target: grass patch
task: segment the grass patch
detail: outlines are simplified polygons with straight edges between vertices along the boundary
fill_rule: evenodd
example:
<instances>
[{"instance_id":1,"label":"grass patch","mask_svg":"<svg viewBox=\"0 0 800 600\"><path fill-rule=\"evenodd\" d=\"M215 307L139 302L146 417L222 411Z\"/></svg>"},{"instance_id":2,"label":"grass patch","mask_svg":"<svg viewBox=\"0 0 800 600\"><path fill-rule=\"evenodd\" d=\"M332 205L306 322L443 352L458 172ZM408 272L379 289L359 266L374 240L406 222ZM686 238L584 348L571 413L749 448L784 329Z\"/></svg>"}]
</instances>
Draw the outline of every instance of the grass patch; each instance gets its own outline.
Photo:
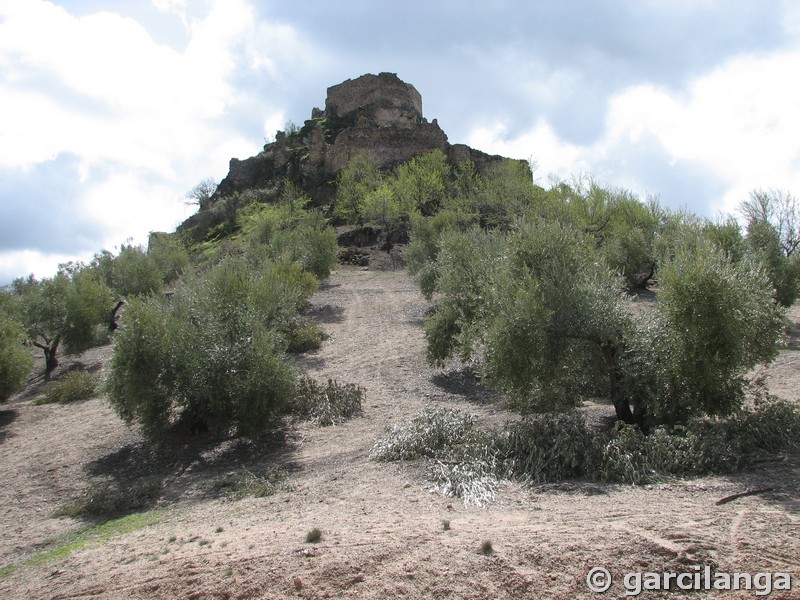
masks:
<instances>
[{"instance_id":1,"label":"grass patch","mask_svg":"<svg viewBox=\"0 0 800 600\"><path fill-rule=\"evenodd\" d=\"M88 399L95 396L98 383L97 378L89 373L82 371L72 371L60 380L48 382L43 391L43 395L34 400L33 404L37 405L55 403L64 404Z\"/></svg>"},{"instance_id":2,"label":"grass patch","mask_svg":"<svg viewBox=\"0 0 800 600\"><path fill-rule=\"evenodd\" d=\"M4 579L20 568L39 565L65 559L73 552L81 549L91 544L99 544L116 536L125 534L154 525L161 521L164 511L151 511L143 513L138 513L107 521L101 524L83 529L77 532L65 535L58 539L53 546L37 553L23 563L9 565L0 570L0 580Z\"/></svg>"},{"instance_id":3,"label":"grass patch","mask_svg":"<svg viewBox=\"0 0 800 600\"><path fill-rule=\"evenodd\" d=\"M309 377L302 377L299 382L295 393L293 413L321 426L327 426L341 424L353 416L361 412L366 390L354 384L341 384L334 380L329 379L326 385L322 386Z\"/></svg>"},{"instance_id":4,"label":"grass patch","mask_svg":"<svg viewBox=\"0 0 800 600\"><path fill-rule=\"evenodd\" d=\"M494 551L491 541L487 540L481 544L480 553L487 556L492 555Z\"/></svg>"}]
</instances>

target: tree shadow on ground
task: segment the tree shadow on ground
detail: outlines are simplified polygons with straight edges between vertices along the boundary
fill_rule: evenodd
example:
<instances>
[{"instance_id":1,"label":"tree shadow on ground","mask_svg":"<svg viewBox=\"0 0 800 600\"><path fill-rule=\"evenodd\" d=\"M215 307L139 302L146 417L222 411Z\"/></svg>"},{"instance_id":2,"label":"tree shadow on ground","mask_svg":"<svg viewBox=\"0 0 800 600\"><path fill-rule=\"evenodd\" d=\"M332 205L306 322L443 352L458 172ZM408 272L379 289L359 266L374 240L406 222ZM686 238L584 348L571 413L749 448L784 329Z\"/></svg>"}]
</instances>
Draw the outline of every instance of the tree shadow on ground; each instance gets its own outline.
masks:
<instances>
[{"instance_id":1,"label":"tree shadow on ground","mask_svg":"<svg viewBox=\"0 0 800 600\"><path fill-rule=\"evenodd\" d=\"M97 506L74 516L99 521L169 504L179 501L193 501L233 494L263 496L277 491L283 478L297 468L289 459L296 444L286 421L276 421L265 433L253 440L232 435L220 437L177 437L154 444L143 439L127 444L87 464L85 470L93 484L83 502L96 502Z\"/></svg>"},{"instance_id":2,"label":"tree shadow on ground","mask_svg":"<svg viewBox=\"0 0 800 600\"><path fill-rule=\"evenodd\" d=\"M482 405L494 404L502 400L502 394L483 385L474 370L468 366L460 369L435 374L431 378L431 382L441 389L449 393L463 398L468 401Z\"/></svg>"},{"instance_id":3,"label":"tree shadow on ground","mask_svg":"<svg viewBox=\"0 0 800 600\"><path fill-rule=\"evenodd\" d=\"M17 411L13 409L4 410L0 410L0 443L2 443L6 438L8 434L7 429L8 425L9 425L15 421L18 415Z\"/></svg>"},{"instance_id":4,"label":"tree shadow on ground","mask_svg":"<svg viewBox=\"0 0 800 600\"><path fill-rule=\"evenodd\" d=\"M303 311L303 315L306 316L311 317L322 323L340 323L344 321L344 307L340 306L335 306L328 304L318 306L314 305Z\"/></svg>"},{"instance_id":5,"label":"tree shadow on ground","mask_svg":"<svg viewBox=\"0 0 800 600\"><path fill-rule=\"evenodd\" d=\"M740 498L747 498L746 492L757 492L752 494L793 514L800 514L800 453L796 452L791 454L767 457L746 467L739 471L725 475L726 479L740 488L724 498L718 499L717 503L736 505ZM738 497L730 497L738 494L743 494Z\"/></svg>"},{"instance_id":6,"label":"tree shadow on ground","mask_svg":"<svg viewBox=\"0 0 800 600\"><path fill-rule=\"evenodd\" d=\"M786 348L790 350L800 350L800 322L790 320L786 328Z\"/></svg>"}]
</instances>

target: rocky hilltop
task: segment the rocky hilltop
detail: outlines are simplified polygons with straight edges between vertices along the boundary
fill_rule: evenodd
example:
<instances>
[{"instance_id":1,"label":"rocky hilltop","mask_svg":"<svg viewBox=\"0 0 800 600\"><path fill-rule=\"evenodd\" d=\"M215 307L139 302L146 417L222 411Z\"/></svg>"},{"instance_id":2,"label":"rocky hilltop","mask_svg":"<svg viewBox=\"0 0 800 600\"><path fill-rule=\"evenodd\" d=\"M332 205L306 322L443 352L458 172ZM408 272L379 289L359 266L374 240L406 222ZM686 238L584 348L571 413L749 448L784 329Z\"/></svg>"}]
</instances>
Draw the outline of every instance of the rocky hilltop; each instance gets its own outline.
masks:
<instances>
[{"instance_id":1,"label":"rocky hilltop","mask_svg":"<svg viewBox=\"0 0 800 600\"><path fill-rule=\"evenodd\" d=\"M391 72L377 75L368 74L328 88L324 110L315 107L302 127L276 133L276 140L265 145L259 154L243 160L231 158L228 175L220 182L207 208L213 208L223 199L230 199L238 192L257 189L265 200L277 194L284 181L290 181L311 197L313 205L322 206L331 202L335 196L335 182L337 174L358 153L368 151L375 164L384 169L389 169L418 155L437 149L443 151L453 165L470 160L479 171L503 157L489 155L462 144L451 144L435 118L430 122L423 116L421 95L413 85L404 82ZM204 230L222 220L222 210L206 210L202 210L182 224L178 230Z\"/></svg>"},{"instance_id":2,"label":"rocky hilltop","mask_svg":"<svg viewBox=\"0 0 800 600\"><path fill-rule=\"evenodd\" d=\"M474 162L479 169L499 157L490 156L461 144L451 144L435 119L430 123L423 116L421 95L412 85L404 82L391 72L377 75L368 74L328 88L324 111L316 107L302 127L292 132L278 132L274 142L266 144L260 154L244 160L231 159L229 172L219 185L218 194L226 196L245 189L271 187L276 180L289 179L310 194L317 204L323 204L332 194L331 184L340 170L359 152L368 151L376 165L387 169L433 149L444 151L453 164L469 160Z\"/></svg>"}]
</instances>

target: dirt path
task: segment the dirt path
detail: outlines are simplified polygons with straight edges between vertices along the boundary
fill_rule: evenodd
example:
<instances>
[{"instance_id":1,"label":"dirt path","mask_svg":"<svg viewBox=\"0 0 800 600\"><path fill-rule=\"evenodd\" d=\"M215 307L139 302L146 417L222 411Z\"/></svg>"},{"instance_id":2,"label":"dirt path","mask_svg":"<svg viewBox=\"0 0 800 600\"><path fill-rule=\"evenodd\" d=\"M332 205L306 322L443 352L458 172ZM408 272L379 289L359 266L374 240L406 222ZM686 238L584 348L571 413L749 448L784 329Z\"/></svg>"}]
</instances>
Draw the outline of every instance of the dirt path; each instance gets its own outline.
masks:
<instances>
[{"instance_id":1,"label":"dirt path","mask_svg":"<svg viewBox=\"0 0 800 600\"><path fill-rule=\"evenodd\" d=\"M0 582L0 595L5 598L286 598L591 598L585 579L590 567L606 566L615 577L614 598L625 594L621 574L630 571L689 571L706 563L718 571L792 572L798 591L770 597L800 597L800 465L797 457L763 465L742 474L642 487L574 483L530 488L505 483L493 504L485 508L469 507L431 491L424 464L373 463L367 454L387 423L406 418L433 404L476 412L480 421L498 424L511 417L495 397L461 374L432 371L424 361L423 320L428 306L406 274L342 269L315 296L313 311L331 337L318 352L303 357L299 365L316 378L358 383L368 389L363 415L337 427L296 426L268 449L234 442L193 450L182 447L158 454L146 452L136 433L124 427L99 399L72 406L31 406L27 399L12 402L0 427L0 458L2 466L0 566L20 562L63 533L82 526L71 519L48 517L56 506L96 480L132 479L150 470L162 477L166 491L162 502L170 505L159 523L87 546L58 561L19 568ZM228 501L207 494L210 480L243 467L253 470L279 462L289 471L285 489L269 497ZM715 506L716 499L754 487L774 487L777 491ZM783 389L796 390L800 377L789 368L794 357L788 355L780 365ZM323 532L319 544L306 544L304 535L315 526ZM478 551L487 539L495 551L487 556Z\"/></svg>"}]
</instances>

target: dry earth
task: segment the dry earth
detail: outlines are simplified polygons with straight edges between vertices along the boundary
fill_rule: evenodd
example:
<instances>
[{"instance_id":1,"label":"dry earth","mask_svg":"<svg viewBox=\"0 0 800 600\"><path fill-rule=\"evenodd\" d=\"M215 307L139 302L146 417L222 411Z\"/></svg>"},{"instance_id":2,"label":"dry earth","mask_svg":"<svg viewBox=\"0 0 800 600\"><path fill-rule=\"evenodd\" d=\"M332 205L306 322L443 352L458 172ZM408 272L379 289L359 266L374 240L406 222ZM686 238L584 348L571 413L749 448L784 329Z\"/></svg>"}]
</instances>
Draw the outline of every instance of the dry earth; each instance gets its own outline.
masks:
<instances>
[{"instance_id":1,"label":"dry earth","mask_svg":"<svg viewBox=\"0 0 800 600\"><path fill-rule=\"evenodd\" d=\"M622 575L627 572L692 571L697 564L725 572L789 572L797 591L772 593L772 598L800 598L800 456L791 456L759 465L743 473L640 487L575 482L534 488L506 483L488 508L466 507L431 490L424 463L373 463L367 454L387 423L406 418L429 406L461 408L476 413L481 421L499 424L513 417L497 398L461 372L431 370L424 361L423 322L427 304L405 272L340 269L316 295L313 311L331 337L318 352L302 357L299 365L316 378L360 383L368 392L362 415L340 426L319 428L307 423L285 423L256 444L240 441L177 443L155 450L146 448L136 431L125 426L100 398L70 405L32 405L36 386L4 405L0 414L0 532L0 566L19 565L2 571L0 596L8 598L590 598L585 575L594 566L608 567L616 580L607 596L625 597ZM55 560L30 561L91 523L51 516L55 509L95 485L132 486L155 480L162 486L154 524L101 538ZM276 494L235 500L213 493L231 474L261 474L277 464L289 472ZM772 391L791 400L798 400L798 307L794 307L791 343L770 370ZM79 357L85 365L102 370L111 350L106 346ZM775 490L716 506L718 498L764 486ZM304 542L307 531L320 528L323 538L316 544ZM489 556L479 551L487 539L495 551ZM754 591L716 597L756 597ZM648 592L641 597L685 597ZM684 596L707 597L705 591Z\"/></svg>"}]
</instances>

